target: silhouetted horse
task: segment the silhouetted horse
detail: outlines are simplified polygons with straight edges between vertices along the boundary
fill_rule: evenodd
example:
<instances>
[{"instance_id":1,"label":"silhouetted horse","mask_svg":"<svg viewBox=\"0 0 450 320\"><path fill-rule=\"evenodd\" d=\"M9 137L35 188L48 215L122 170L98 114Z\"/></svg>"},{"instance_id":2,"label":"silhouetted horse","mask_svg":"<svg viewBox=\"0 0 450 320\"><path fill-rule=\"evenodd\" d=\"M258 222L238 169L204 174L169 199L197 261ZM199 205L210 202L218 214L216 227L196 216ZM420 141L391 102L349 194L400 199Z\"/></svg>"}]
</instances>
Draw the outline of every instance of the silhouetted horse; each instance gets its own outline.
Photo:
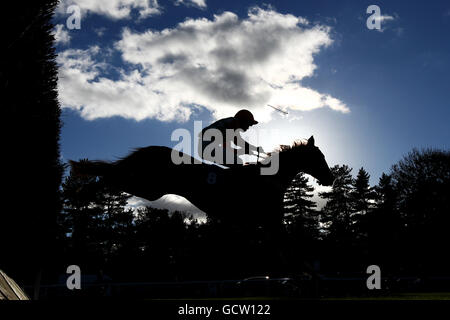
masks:
<instances>
[{"instance_id":1,"label":"silhouetted horse","mask_svg":"<svg viewBox=\"0 0 450 320\"><path fill-rule=\"evenodd\" d=\"M269 158L258 164L228 168L222 168L213 164L194 164L194 158L190 164L174 164L171 158L172 149L161 146L152 146L138 149L126 157L115 162L91 161L70 162L74 173L100 176L109 185L127 193L153 201L166 194L176 194L184 197L200 209L221 221L241 226L254 227L264 226L267 230L281 227L283 208L283 196L287 187L299 172L304 172L316 178L322 185L330 185L333 181L333 177L322 153L314 144L314 139L312 136L307 143L295 143L291 146L283 146L279 152L279 171L273 175L260 175L260 166L269 166Z\"/></svg>"}]
</instances>

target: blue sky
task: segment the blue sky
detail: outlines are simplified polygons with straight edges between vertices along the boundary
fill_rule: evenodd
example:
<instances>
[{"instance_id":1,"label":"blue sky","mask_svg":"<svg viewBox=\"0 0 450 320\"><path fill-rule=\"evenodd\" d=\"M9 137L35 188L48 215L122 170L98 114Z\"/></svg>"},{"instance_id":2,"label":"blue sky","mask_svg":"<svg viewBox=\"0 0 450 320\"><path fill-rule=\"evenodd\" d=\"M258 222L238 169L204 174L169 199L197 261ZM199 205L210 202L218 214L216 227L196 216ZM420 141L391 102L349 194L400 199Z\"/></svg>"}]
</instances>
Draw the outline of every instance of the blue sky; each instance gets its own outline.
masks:
<instances>
[{"instance_id":1,"label":"blue sky","mask_svg":"<svg viewBox=\"0 0 450 320\"><path fill-rule=\"evenodd\" d=\"M153 145L175 146L169 137L176 128L193 129L193 121L200 120L206 125L218 118L232 115L241 107L250 108L261 123L249 132L249 137L258 134L257 143L267 149L313 135L330 165L347 164L354 168L353 173L363 166L371 175L371 183L376 184L380 175L414 147L449 148L450 92L450 2L444 1L234 1L190 0L180 1L81 0L77 1L63 1L54 17L59 68L59 98L63 109L61 147L63 160L85 158L110 160L126 155L132 148ZM367 6L377 4L381 11L381 30L366 28ZM70 16L65 9L74 3L81 9L81 29L67 29L66 21ZM265 105L276 104L290 113L285 117Z\"/></svg>"}]
</instances>

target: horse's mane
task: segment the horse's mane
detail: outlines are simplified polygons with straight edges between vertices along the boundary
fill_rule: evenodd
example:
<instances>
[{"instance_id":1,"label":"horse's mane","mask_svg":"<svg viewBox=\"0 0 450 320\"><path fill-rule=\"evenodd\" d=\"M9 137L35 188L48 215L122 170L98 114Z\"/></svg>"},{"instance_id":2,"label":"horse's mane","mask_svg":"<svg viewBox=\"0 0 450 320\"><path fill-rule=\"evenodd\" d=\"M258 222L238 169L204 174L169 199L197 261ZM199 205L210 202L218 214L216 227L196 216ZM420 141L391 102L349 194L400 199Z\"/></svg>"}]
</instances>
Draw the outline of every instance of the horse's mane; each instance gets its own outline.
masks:
<instances>
[{"instance_id":1,"label":"horse's mane","mask_svg":"<svg viewBox=\"0 0 450 320\"><path fill-rule=\"evenodd\" d=\"M280 152L280 153L298 150L306 146L307 146L307 140L305 139L297 139L296 141L295 139L291 145L279 145L279 147L275 149L276 152Z\"/></svg>"}]
</instances>

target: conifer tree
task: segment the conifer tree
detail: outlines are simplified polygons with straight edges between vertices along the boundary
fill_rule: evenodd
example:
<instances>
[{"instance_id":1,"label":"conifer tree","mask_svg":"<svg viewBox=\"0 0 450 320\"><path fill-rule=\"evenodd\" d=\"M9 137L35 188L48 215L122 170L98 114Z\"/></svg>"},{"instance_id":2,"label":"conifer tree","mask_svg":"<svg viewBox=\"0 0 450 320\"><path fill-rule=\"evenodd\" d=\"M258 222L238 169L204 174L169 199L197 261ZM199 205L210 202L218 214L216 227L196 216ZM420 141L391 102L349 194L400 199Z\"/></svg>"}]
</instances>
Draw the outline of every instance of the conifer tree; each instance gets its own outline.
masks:
<instances>
[{"instance_id":1,"label":"conifer tree","mask_svg":"<svg viewBox=\"0 0 450 320\"><path fill-rule=\"evenodd\" d=\"M331 191L319 193L319 196L328 201L321 211L321 221L324 227L324 231L329 238L343 241L351 238L351 232L353 205L351 194L353 180L351 174L352 169L346 165L337 165L331 168L332 173L335 178Z\"/></svg>"},{"instance_id":2,"label":"conifer tree","mask_svg":"<svg viewBox=\"0 0 450 320\"><path fill-rule=\"evenodd\" d=\"M364 244L360 243L367 240L367 215L374 207L375 193L369 183L370 176L364 168L360 168L356 177L353 181L351 194L352 206L352 216L351 223L352 232L356 242L359 242L359 246Z\"/></svg>"},{"instance_id":3,"label":"conifer tree","mask_svg":"<svg viewBox=\"0 0 450 320\"><path fill-rule=\"evenodd\" d=\"M34 285L37 289L42 275L45 282L54 281L50 270L56 263L57 216L61 207L59 190L62 178L63 167L60 160L59 137L61 124L60 119L60 108L57 97L57 68L55 57L53 27L51 20L57 1L38 0L29 2L13 1L4 5L0 14L0 30L2 36L0 68L0 95L2 100L3 138L3 148L7 153L2 158L2 167L7 168L3 173L2 180L4 185L3 192L4 199L10 206L3 209L1 214L0 247L2 254L2 268L21 285ZM38 289L29 295L38 298Z\"/></svg>"},{"instance_id":4,"label":"conifer tree","mask_svg":"<svg viewBox=\"0 0 450 320\"><path fill-rule=\"evenodd\" d=\"M291 184L287 189L284 196L284 223L286 224L287 228L290 233L295 233L297 237L303 238L316 239L318 238L318 231L319 227L318 214L316 210L317 204L311 200L313 196L314 187L308 184L308 180L307 176L300 172L293 180Z\"/></svg>"},{"instance_id":5,"label":"conifer tree","mask_svg":"<svg viewBox=\"0 0 450 320\"><path fill-rule=\"evenodd\" d=\"M373 201L375 196L373 190L370 186L369 182L370 176L364 168L360 168L356 178L353 182L352 198L354 203L353 204L353 214L357 214L362 215L366 214L373 204Z\"/></svg>"}]
</instances>

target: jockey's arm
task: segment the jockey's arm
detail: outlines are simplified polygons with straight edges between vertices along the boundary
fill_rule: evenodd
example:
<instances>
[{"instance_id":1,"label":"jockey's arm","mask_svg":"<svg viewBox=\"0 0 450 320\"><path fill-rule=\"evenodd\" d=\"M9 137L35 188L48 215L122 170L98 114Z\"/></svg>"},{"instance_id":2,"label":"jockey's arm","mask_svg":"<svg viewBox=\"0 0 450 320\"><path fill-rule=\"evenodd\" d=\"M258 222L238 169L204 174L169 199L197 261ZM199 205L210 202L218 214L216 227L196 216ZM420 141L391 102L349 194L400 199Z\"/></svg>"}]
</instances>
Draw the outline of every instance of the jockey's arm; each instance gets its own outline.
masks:
<instances>
[{"instance_id":1,"label":"jockey's arm","mask_svg":"<svg viewBox=\"0 0 450 320\"><path fill-rule=\"evenodd\" d=\"M238 134L237 134L234 142L237 146L242 147L243 147L244 154L248 154L250 155L254 153L252 152L257 152L258 149L259 148L249 143L242 138L241 133L240 133Z\"/></svg>"}]
</instances>

